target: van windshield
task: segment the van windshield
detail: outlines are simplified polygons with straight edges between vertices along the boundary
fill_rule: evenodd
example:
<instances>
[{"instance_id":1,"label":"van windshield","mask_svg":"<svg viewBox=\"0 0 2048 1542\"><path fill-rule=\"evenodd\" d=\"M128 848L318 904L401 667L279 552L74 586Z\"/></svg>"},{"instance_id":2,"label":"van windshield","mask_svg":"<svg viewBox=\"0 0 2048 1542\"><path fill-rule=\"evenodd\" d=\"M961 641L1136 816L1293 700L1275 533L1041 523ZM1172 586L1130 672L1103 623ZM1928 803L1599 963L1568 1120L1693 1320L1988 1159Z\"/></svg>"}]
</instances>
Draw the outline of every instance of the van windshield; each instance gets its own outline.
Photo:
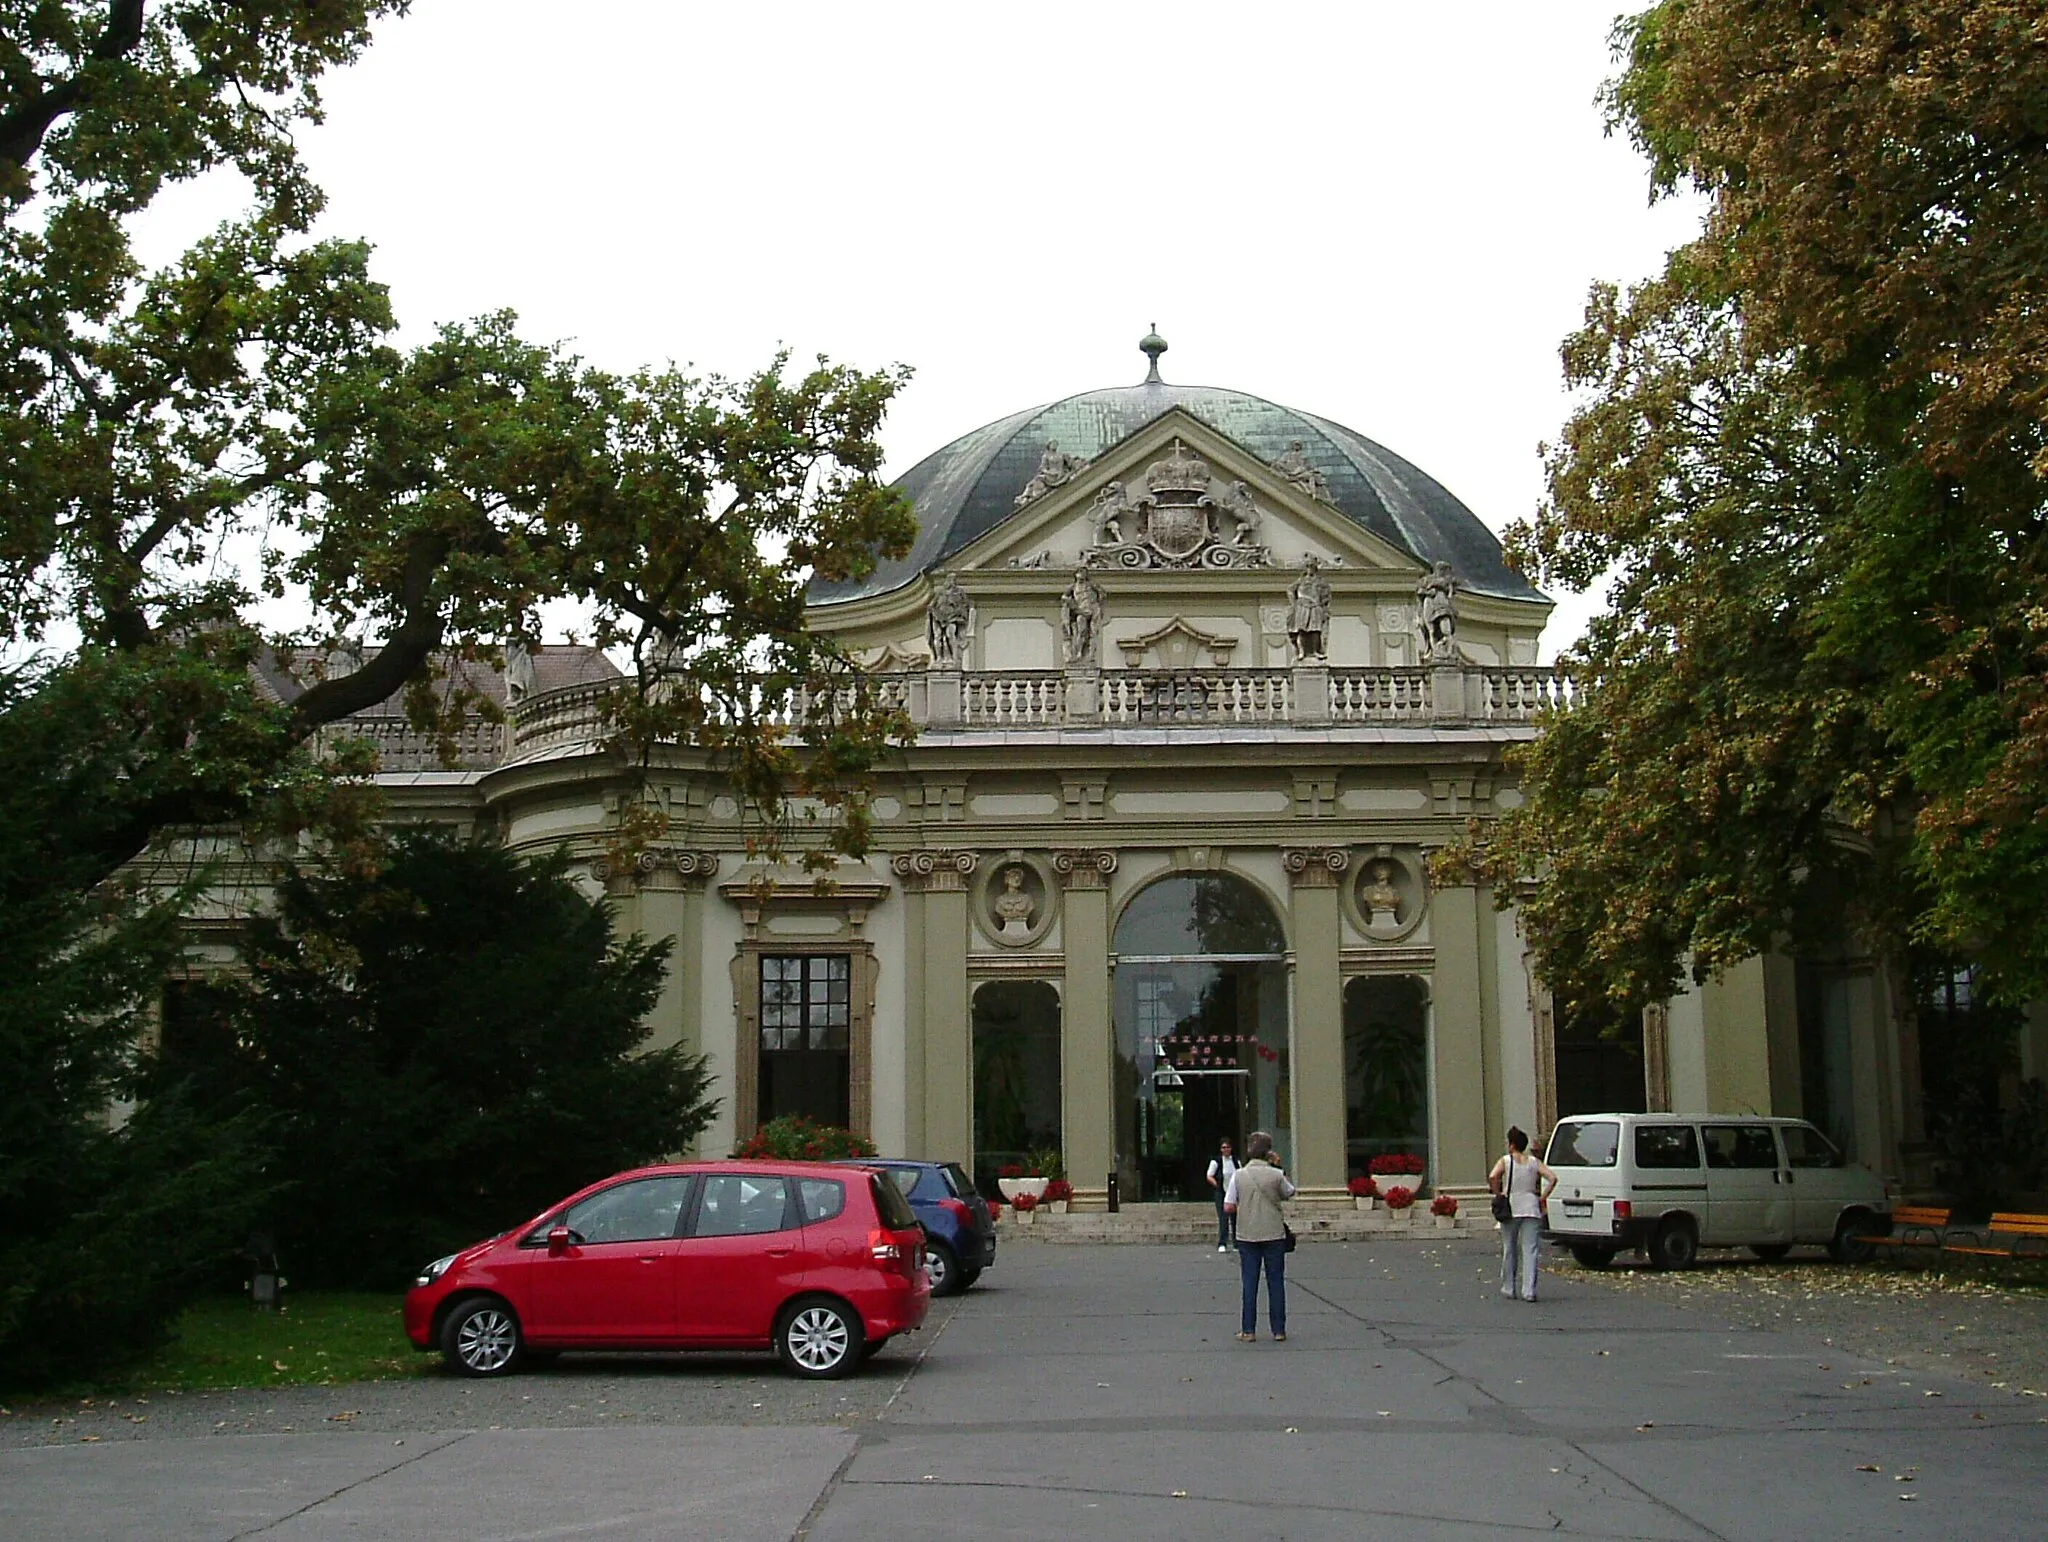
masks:
<instances>
[{"instance_id":1,"label":"van windshield","mask_svg":"<svg viewBox=\"0 0 2048 1542\"><path fill-rule=\"evenodd\" d=\"M1619 1141L1619 1125L1611 1121L1568 1121L1559 1124L1552 1135L1547 1160L1551 1167L1612 1167L1616 1165Z\"/></svg>"}]
</instances>

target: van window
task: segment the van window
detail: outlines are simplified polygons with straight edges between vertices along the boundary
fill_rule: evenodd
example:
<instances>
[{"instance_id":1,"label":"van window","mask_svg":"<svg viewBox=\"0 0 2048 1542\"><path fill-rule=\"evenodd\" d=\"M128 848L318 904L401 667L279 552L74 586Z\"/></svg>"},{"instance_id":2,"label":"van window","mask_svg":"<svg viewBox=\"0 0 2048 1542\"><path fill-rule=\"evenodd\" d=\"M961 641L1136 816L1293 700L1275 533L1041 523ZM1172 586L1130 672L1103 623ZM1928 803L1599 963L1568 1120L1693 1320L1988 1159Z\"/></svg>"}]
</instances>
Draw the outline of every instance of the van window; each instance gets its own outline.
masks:
<instances>
[{"instance_id":1,"label":"van window","mask_svg":"<svg viewBox=\"0 0 2048 1542\"><path fill-rule=\"evenodd\" d=\"M1698 1142L1694 1129L1690 1126L1639 1125L1635 1131L1635 1165L1640 1169L1697 1169L1700 1165Z\"/></svg>"},{"instance_id":2,"label":"van window","mask_svg":"<svg viewBox=\"0 0 2048 1542\"><path fill-rule=\"evenodd\" d=\"M1553 1134L1548 1150L1548 1164L1554 1167L1611 1167L1616 1165L1619 1142L1619 1125L1611 1121L1570 1121L1559 1124Z\"/></svg>"},{"instance_id":3,"label":"van window","mask_svg":"<svg viewBox=\"0 0 2048 1542\"><path fill-rule=\"evenodd\" d=\"M1777 1147L1772 1128L1767 1125L1707 1125L1702 1127L1708 1166L1713 1169L1774 1170L1778 1167Z\"/></svg>"},{"instance_id":4,"label":"van window","mask_svg":"<svg viewBox=\"0 0 2048 1542\"><path fill-rule=\"evenodd\" d=\"M1781 1127L1790 1167L1812 1169L1838 1168L1846 1165L1844 1156L1819 1130L1807 1125L1787 1125Z\"/></svg>"}]
</instances>

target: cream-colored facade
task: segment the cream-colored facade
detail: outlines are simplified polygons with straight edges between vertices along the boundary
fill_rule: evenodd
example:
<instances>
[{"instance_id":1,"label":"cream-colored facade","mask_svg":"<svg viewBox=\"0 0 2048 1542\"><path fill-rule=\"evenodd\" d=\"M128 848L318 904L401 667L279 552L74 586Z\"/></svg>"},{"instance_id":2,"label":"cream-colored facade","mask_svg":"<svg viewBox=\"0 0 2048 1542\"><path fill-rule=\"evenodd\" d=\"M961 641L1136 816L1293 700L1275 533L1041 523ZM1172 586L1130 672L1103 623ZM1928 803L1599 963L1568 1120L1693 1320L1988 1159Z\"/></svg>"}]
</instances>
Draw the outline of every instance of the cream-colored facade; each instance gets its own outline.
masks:
<instances>
[{"instance_id":1,"label":"cream-colored facade","mask_svg":"<svg viewBox=\"0 0 2048 1542\"><path fill-rule=\"evenodd\" d=\"M1444 1188L1479 1186L1510 1122L1538 1133L1584 1105L1822 1114L1863 1159L1891 1171L1912 1119L1879 973L1853 958L1823 970L1763 957L1649 1015L1615 1042L1559 1008L1535 974L1513 910L1483 881L1428 881L1427 857L1518 797L1503 756L1568 689L1536 653L1549 602L1507 573L1485 528L1432 480L1345 429L1246 397L1166 388L1155 372L1144 387L1071 399L966 436L904 479L927 525L912 558L859 587L818 594L810 618L879 672L920 732L875 790L876 849L826 885L749 862L745 813L709 764L680 748L646 774L602 750L602 661L531 679L463 771L435 770L386 722L388 792L403 815L481 825L525 852L568 848L629 929L675 941L654 1038L708 1054L722 1109L702 1148L721 1152L774 1111L838 1113L889 1152L977 1162L983 1177L1028 1148L1058 1146L1081 1204L1200 1196L1196 1175L1217 1136L1270 1127L1310 1197L1335 1198L1372 1155L1409 1150ZM623 801L641 797L669 815L663 844L620 872L602 855Z\"/></svg>"}]
</instances>

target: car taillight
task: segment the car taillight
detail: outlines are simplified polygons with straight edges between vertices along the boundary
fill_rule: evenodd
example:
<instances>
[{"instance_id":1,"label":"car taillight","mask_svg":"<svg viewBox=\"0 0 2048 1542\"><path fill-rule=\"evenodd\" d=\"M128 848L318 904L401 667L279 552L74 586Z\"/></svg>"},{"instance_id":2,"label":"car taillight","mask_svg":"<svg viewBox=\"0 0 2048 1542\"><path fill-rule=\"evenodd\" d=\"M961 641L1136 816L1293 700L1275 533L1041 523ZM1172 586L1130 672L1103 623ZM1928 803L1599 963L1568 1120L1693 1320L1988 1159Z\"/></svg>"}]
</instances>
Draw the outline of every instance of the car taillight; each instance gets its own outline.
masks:
<instances>
[{"instance_id":1,"label":"car taillight","mask_svg":"<svg viewBox=\"0 0 2048 1542\"><path fill-rule=\"evenodd\" d=\"M941 1208L945 1210L963 1225L971 1226L973 1222L973 1215L970 1207L964 1200L954 1197L950 1197L941 1201Z\"/></svg>"},{"instance_id":2,"label":"car taillight","mask_svg":"<svg viewBox=\"0 0 2048 1542\"><path fill-rule=\"evenodd\" d=\"M1617 1199L1613 1205L1613 1218L1618 1221L1625 1221L1632 1218L1632 1202L1625 1199Z\"/></svg>"},{"instance_id":3,"label":"car taillight","mask_svg":"<svg viewBox=\"0 0 2048 1542\"><path fill-rule=\"evenodd\" d=\"M870 1246L871 1256L878 1261L896 1262L904 1258L905 1250L892 1233L881 1231L875 1231L870 1234Z\"/></svg>"}]
</instances>

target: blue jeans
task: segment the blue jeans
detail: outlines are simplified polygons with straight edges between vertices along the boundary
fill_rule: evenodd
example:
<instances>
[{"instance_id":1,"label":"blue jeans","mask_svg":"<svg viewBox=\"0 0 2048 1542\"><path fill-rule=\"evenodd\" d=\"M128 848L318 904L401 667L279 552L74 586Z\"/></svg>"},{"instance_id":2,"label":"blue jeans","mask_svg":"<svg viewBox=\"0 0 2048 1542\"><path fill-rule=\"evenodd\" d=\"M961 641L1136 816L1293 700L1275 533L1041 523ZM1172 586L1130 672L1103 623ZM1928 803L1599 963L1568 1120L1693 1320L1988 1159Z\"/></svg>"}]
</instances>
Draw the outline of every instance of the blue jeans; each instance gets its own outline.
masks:
<instances>
[{"instance_id":1,"label":"blue jeans","mask_svg":"<svg viewBox=\"0 0 2048 1542\"><path fill-rule=\"evenodd\" d=\"M1266 1276L1269 1314L1272 1331L1276 1336L1286 1332L1285 1263L1285 1238L1262 1242L1248 1242L1240 1239L1236 1244L1240 1256L1242 1287L1241 1331L1248 1334L1255 1331L1259 1277L1262 1266Z\"/></svg>"},{"instance_id":2,"label":"blue jeans","mask_svg":"<svg viewBox=\"0 0 2048 1542\"><path fill-rule=\"evenodd\" d=\"M1538 1253L1542 1220L1538 1217L1519 1217L1500 1224L1503 1248L1501 1294L1512 1297L1518 1294L1524 1301L1535 1301L1537 1296Z\"/></svg>"},{"instance_id":3,"label":"blue jeans","mask_svg":"<svg viewBox=\"0 0 2048 1542\"><path fill-rule=\"evenodd\" d=\"M1225 1190L1220 1187L1213 1191L1212 1195L1217 1217L1219 1248L1228 1247L1232 1241L1233 1219L1224 1209L1224 1200Z\"/></svg>"}]
</instances>

